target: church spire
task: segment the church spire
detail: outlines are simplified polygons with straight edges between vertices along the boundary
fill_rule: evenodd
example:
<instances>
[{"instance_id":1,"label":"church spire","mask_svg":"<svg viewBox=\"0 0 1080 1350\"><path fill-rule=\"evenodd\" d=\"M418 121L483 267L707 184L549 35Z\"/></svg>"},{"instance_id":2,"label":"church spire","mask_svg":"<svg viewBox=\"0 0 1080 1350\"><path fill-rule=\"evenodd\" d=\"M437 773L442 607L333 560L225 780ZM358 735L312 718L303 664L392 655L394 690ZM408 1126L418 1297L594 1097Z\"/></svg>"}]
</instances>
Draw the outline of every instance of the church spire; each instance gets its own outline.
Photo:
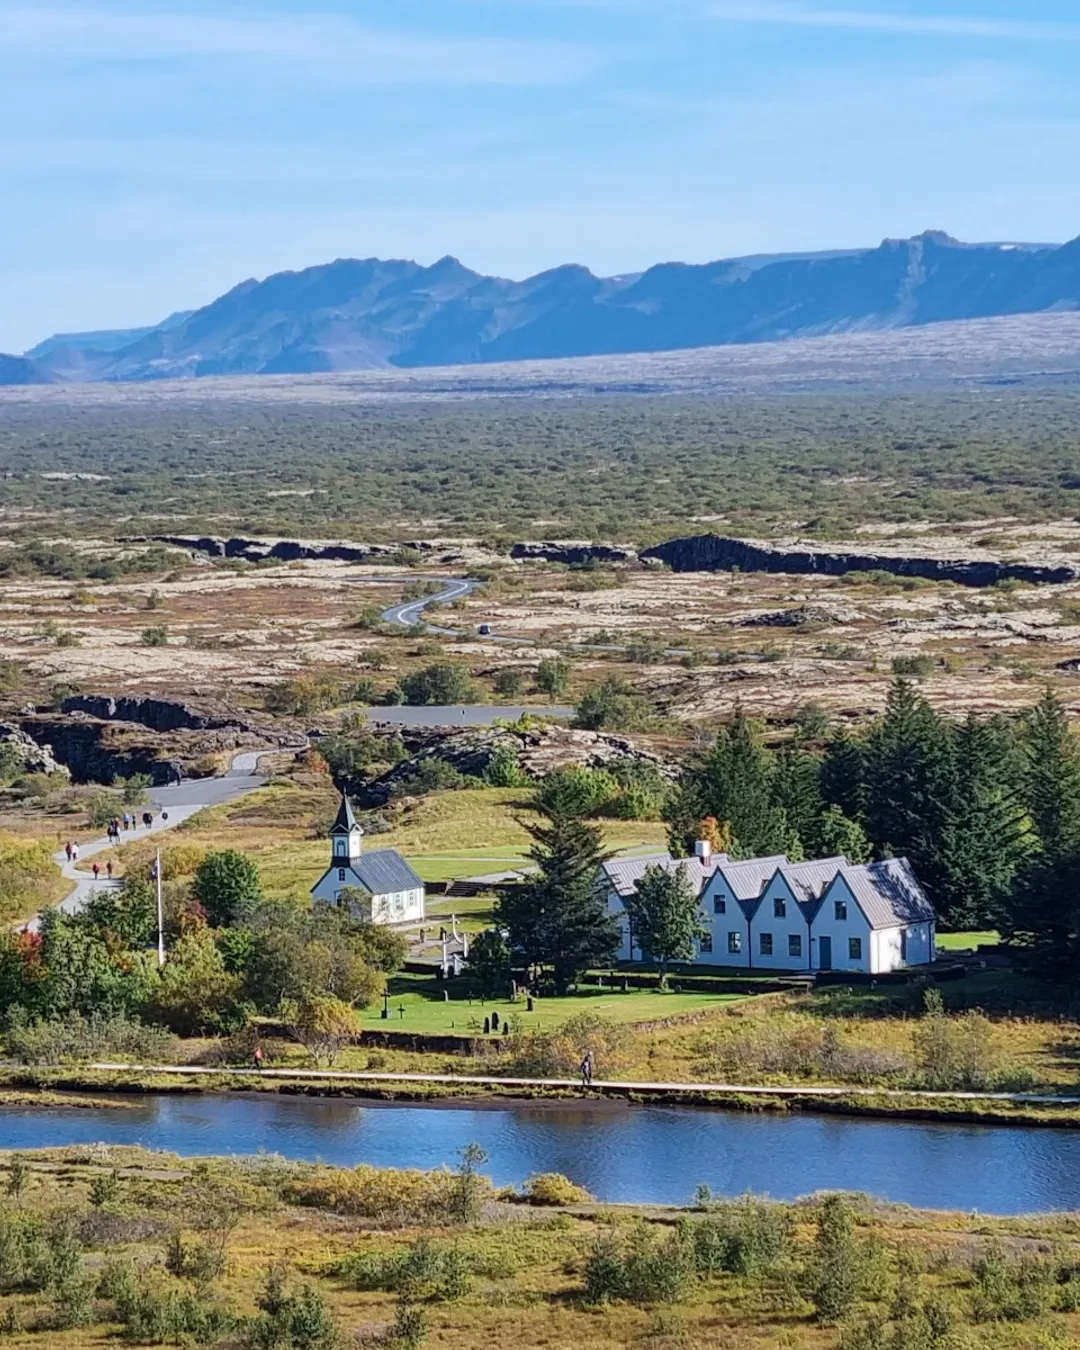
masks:
<instances>
[{"instance_id":1,"label":"church spire","mask_svg":"<svg viewBox=\"0 0 1080 1350\"><path fill-rule=\"evenodd\" d=\"M343 794L338 813L330 832L332 843L334 864L340 864L342 860L354 860L361 856L364 831L357 820L348 796Z\"/></svg>"}]
</instances>

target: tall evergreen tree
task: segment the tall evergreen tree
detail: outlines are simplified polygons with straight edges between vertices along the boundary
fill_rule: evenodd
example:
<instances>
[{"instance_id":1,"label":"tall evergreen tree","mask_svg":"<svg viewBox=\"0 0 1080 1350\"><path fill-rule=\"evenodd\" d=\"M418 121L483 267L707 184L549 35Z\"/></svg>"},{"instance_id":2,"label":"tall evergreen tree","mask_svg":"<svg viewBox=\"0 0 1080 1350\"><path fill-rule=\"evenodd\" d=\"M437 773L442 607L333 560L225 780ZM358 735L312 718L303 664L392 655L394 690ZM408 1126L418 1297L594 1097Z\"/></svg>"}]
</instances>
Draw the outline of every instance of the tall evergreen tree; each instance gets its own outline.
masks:
<instances>
[{"instance_id":1,"label":"tall evergreen tree","mask_svg":"<svg viewBox=\"0 0 1080 1350\"><path fill-rule=\"evenodd\" d=\"M1030 852L1030 835L1023 807L1009 778L1011 738L1005 725L971 716L953 732L952 783L925 880L933 892L942 924L955 929L975 929L995 926L1000 920L1018 869Z\"/></svg>"},{"instance_id":2,"label":"tall evergreen tree","mask_svg":"<svg viewBox=\"0 0 1080 1350\"><path fill-rule=\"evenodd\" d=\"M817 824L824 809L821 791L821 759L807 750L800 740L796 739L785 744L776 757L773 779L773 803L783 811L789 834L785 850L794 860L816 852Z\"/></svg>"},{"instance_id":3,"label":"tall evergreen tree","mask_svg":"<svg viewBox=\"0 0 1080 1350\"><path fill-rule=\"evenodd\" d=\"M538 873L523 885L504 889L498 904L498 919L509 931L511 943L529 965L552 967L557 986L564 988L592 965L606 965L616 959L622 941L619 919L607 912L606 897L597 886L598 870L608 855L603 851L601 829L582 820L565 815L542 815L540 821L526 826L534 842L529 855L537 865Z\"/></svg>"},{"instance_id":4,"label":"tall evergreen tree","mask_svg":"<svg viewBox=\"0 0 1080 1350\"><path fill-rule=\"evenodd\" d=\"M695 824L706 815L729 824L739 854L745 857L762 856L798 847L784 809L775 800L776 780L774 757L762 743L760 729L738 708L730 724L722 728L711 748L695 763L689 766L669 807L668 819L675 833Z\"/></svg>"},{"instance_id":5,"label":"tall evergreen tree","mask_svg":"<svg viewBox=\"0 0 1080 1350\"><path fill-rule=\"evenodd\" d=\"M839 808L847 818L858 821L863 817L866 800L865 780L866 768L864 745L841 729L827 743L821 765L820 780L821 793L825 803Z\"/></svg>"},{"instance_id":6,"label":"tall evergreen tree","mask_svg":"<svg viewBox=\"0 0 1080 1350\"><path fill-rule=\"evenodd\" d=\"M1037 836L1041 853L1050 861L1070 853L1080 842L1080 744L1070 731L1065 707L1048 686L1041 699L1025 716L1022 743L1025 762L1023 798Z\"/></svg>"},{"instance_id":7,"label":"tall evergreen tree","mask_svg":"<svg viewBox=\"0 0 1080 1350\"><path fill-rule=\"evenodd\" d=\"M885 712L866 738L864 759L866 792L863 821L877 853L907 856L921 876L935 869L940 832L953 785L952 743L946 726L911 682L898 677L889 690Z\"/></svg>"}]
</instances>

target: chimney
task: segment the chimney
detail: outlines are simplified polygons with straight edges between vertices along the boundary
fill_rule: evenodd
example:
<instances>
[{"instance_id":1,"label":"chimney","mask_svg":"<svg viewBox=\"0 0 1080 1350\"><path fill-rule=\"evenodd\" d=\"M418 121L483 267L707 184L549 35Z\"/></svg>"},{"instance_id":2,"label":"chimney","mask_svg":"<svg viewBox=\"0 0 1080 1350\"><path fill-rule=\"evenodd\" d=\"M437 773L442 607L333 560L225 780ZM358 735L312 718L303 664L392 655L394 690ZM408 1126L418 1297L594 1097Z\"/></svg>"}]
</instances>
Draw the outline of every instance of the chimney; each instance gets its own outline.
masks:
<instances>
[{"instance_id":1,"label":"chimney","mask_svg":"<svg viewBox=\"0 0 1080 1350\"><path fill-rule=\"evenodd\" d=\"M695 846L695 855L700 860L703 865L707 865L711 859L712 853L712 844L707 840L697 840Z\"/></svg>"}]
</instances>

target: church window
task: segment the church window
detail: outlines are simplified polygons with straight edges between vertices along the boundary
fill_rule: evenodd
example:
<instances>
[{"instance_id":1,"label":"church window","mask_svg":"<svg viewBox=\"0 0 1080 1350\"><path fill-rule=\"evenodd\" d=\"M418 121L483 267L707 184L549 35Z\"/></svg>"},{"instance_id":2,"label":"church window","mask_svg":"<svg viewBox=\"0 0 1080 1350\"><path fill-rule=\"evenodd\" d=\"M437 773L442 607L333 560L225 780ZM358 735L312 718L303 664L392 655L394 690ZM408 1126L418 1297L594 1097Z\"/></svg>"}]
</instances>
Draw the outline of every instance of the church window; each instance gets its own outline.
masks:
<instances>
[{"instance_id":1,"label":"church window","mask_svg":"<svg viewBox=\"0 0 1080 1350\"><path fill-rule=\"evenodd\" d=\"M338 878L339 882L344 882L346 879L346 870L342 868L338 870Z\"/></svg>"}]
</instances>

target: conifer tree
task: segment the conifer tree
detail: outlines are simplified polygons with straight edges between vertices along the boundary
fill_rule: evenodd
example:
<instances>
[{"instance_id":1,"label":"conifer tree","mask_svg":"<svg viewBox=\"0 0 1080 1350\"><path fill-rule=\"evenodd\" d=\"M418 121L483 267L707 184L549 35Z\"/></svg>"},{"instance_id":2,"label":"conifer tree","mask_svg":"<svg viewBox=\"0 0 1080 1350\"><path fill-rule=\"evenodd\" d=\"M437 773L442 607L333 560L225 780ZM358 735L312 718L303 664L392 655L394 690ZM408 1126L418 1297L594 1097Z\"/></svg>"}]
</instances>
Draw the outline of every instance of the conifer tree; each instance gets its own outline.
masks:
<instances>
[{"instance_id":1,"label":"conifer tree","mask_svg":"<svg viewBox=\"0 0 1080 1350\"><path fill-rule=\"evenodd\" d=\"M865 806L865 754L863 745L841 729L827 743L821 765L820 780L821 793L825 803L837 807L851 820L861 820Z\"/></svg>"},{"instance_id":2,"label":"conifer tree","mask_svg":"<svg viewBox=\"0 0 1080 1350\"><path fill-rule=\"evenodd\" d=\"M1021 803L1009 779L1010 737L1006 727L971 716L953 732L952 783L925 880L933 891L941 923L955 929L976 929L997 925L1011 891L1017 870L1030 852L1030 835Z\"/></svg>"},{"instance_id":3,"label":"conifer tree","mask_svg":"<svg viewBox=\"0 0 1080 1350\"><path fill-rule=\"evenodd\" d=\"M1023 796L1044 858L1051 861L1070 852L1080 844L1080 744L1070 731L1065 707L1048 686L1041 699L1025 716L1022 743L1025 761Z\"/></svg>"},{"instance_id":4,"label":"conifer tree","mask_svg":"<svg viewBox=\"0 0 1080 1350\"><path fill-rule=\"evenodd\" d=\"M865 742L865 789L864 824L877 853L907 856L920 876L935 870L940 831L953 788L952 744L947 728L913 684L899 677L890 687L884 715L872 729Z\"/></svg>"},{"instance_id":5,"label":"conifer tree","mask_svg":"<svg viewBox=\"0 0 1080 1350\"><path fill-rule=\"evenodd\" d=\"M542 813L539 821L526 826L534 842L529 855L539 870L525 885L506 888L499 899L498 920L508 929L511 943L529 965L551 967L558 987L564 988L592 965L606 965L616 959L622 941L619 919L607 912L605 895L597 885L598 871L605 859L600 828L572 816Z\"/></svg>"}]
</instances>

